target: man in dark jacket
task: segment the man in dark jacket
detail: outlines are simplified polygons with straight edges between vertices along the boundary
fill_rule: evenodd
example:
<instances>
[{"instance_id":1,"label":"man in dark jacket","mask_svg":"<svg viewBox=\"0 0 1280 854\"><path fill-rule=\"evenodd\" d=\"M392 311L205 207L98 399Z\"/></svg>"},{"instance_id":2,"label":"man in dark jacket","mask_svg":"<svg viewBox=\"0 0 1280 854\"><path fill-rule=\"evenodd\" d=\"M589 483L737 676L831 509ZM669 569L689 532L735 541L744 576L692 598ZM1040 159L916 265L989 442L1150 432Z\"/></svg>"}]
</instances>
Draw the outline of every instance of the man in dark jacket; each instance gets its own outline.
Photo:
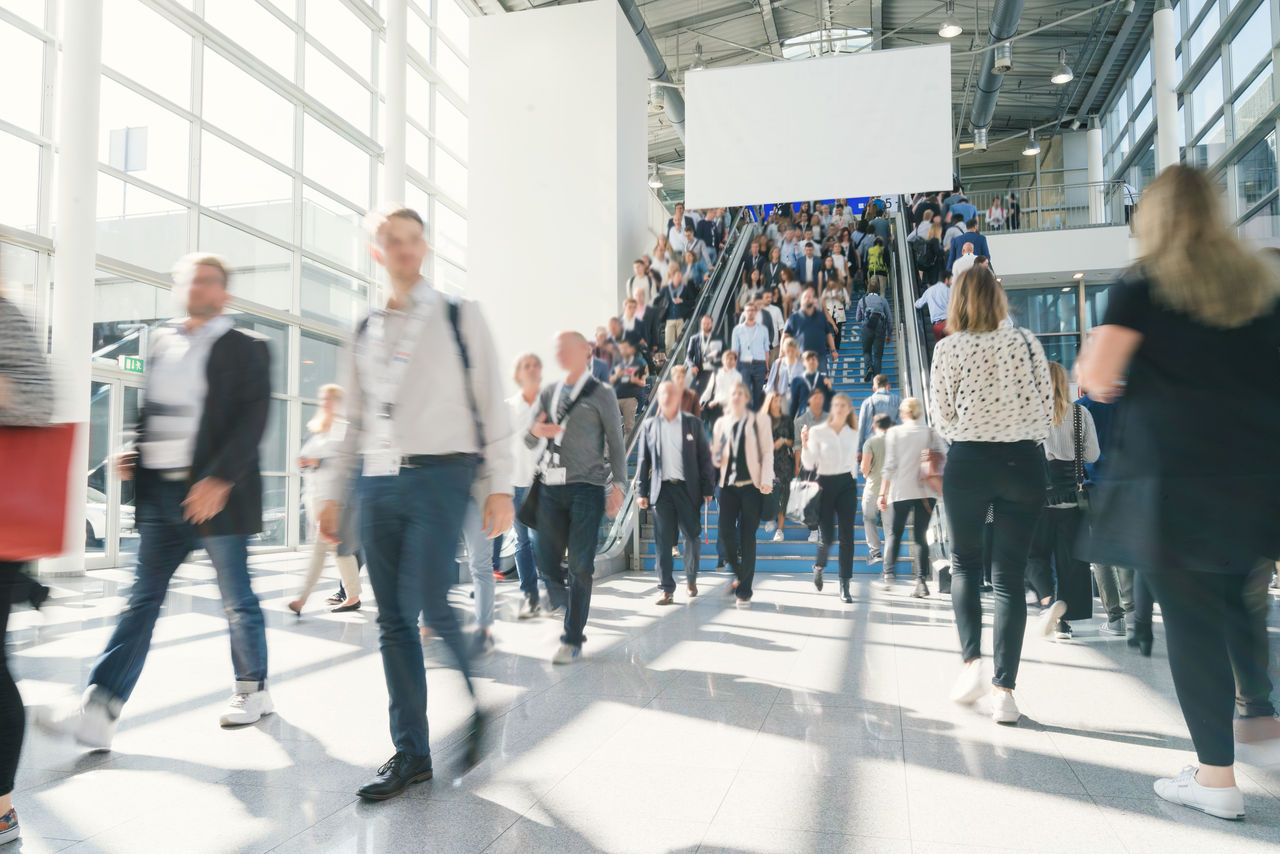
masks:
<instances>
[{"instance_id":1,"label":"man in dark jacket","mask_svg":"<svg viewBox=\"0 0 1280 854\"><path fill-rule=\"evenodd\" d=\"M167 322L152 334L144 399L136 436L136 448L119 455L117 467L122 480L135 479L140 538L136 575L128 603L107 646L90 673L88 690L78 706L39 719L47 729L73 736L88 747L109 748L121 709L139 679L170 578L192 551L203 546L213 564L229 625L235 688L219 722L225 727L247 725L274 711L266 686L267 650L262 611L249 583L248 538L262 530L262 493L258 447L265 428L270 397L269 354L265 337L237 328L223 310L229 298L227 266L218 256L192 255L181 260L175 270L175 291L185 294L188 317Z\"/></svg>"},{"instance_id":2,"label":"man in dark jacket","mask_svg":"<svg viewBox=\"0 0 1280 854\"><path fill-rule=\"evenodd\" d=\"M681 531L685 537L684 564L687 590L690 597L697 597L696 579L700 556L701 520L699 516L699 505L712 497L715 479L706 434L699 419L681 411L681 393L672 382L666 381L659 385L657 393L659 410L642 424L639 443L637 478L637 496L640 509L652 508L655 531L656 560L662 593L656 604L663 606L673 604L675 587L672 552Z\"/></svg>"}]
</instances>

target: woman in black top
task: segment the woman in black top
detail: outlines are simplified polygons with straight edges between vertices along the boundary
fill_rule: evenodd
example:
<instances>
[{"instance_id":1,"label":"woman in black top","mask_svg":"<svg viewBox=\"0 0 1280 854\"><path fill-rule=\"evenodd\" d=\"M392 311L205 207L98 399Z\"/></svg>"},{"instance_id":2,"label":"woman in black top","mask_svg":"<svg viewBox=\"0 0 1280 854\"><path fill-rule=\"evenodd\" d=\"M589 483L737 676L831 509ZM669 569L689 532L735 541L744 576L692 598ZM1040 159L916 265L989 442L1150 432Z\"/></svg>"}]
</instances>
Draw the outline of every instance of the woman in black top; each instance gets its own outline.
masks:
<instances>
[{"instance_id":1,"label":"woman in black top","mask_svg":"<svg viewBox=\"0 0 1280 854\"><path fill-rule=\"evenodd\" d=\"M774 542L780 542L784 540L785 517L789 496L790 481L795 472L794 427L792 418L783 411L783 395L772 391L766 395L761 410L769 414L774 444L773 450L774 464L774 488L768 504L776 506L776 515L766 512L766 533L772 533Z\"/></svg>"},{"instance_id":2,"label":"woman in black top","mask_svg":"<svg viewBox=\"0 0 1280 854\"><path fill-rule=\"evenodd\" d=\"M1142 255L1139 265L1110 289L1104 323L1093 332L1077 364L1080 381L1096 401L1109 402L1123 395L1109 439L1110 470L1093 501L1092 533L1081 555L1094 562L1134 568L1152 587L1161 607L1174 686L1201 765L1154 784L1160 797L1224 818L1242 818L1245 806L1234 776L1233 699L1238 689L1270 693L1266 653L1252 631L1248 578L1280 553L1280 492L1275 481L1280 462L1275 426L1280 423L1280 274L1239 242L1218 211L1216 188L1202 172L1175 164L1149 185L1135 225ZM1228 405L1234 422L1229 438L1212 416ZM1266 737L1280 737L1280 725L1269 715L1255 727ZM1172 216L1174 210L1195 211L1193 216Z\"/></svg>"},{"instance_id":3,"label":"woman in black top","mask_svg":"<svg viewBox=\"0 0 1280 854\"><path fill-rule=\"evenodd\" d=\"M769 259L764 266L763 270L764 276L764 282L767 287L774 288L779 288L782 283L782 273L785 266L781 260L781 253L780 249L775 247L769 254Z\"/></svg>"}]
</instances>

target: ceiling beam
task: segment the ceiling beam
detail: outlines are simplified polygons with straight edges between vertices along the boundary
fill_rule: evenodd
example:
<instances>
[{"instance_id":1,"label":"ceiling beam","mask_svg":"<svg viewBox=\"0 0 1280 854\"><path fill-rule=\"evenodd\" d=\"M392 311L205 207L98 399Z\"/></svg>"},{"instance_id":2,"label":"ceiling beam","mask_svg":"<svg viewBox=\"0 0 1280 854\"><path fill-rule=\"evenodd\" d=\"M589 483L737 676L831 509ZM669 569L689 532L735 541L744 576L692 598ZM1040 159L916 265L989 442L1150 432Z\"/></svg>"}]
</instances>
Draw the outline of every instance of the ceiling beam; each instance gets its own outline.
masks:
<instances>
[{"instance_id":1,"label":"ceiling beam","mask_svg":"<svg viewBox=\"0 0 1280 854\"><path fill-rule=\"evenodd\" d=\"M1114 39L1095 76L1094 81L1088 90L1076 111L1076 115L1087 115L1105 82L1111 68L1119 56L1124 52L1129 38L1140 16L1136 12L1127 15L1119 31Z\"/></svg>"},{"instance_id":2,"label":"ceiling beam","mask_svg":"<svg viewBox=\"0 0 1280 854\"><path fill-rule=\"evenodd\" d=\"M760 10L766 35L771 53L775 53L781 58L781 46L778 32L773 12L773 0L760 0Z\"/></svg>"},{"instance_id":3,"label":"ceiling beam","mask_svg":"<svg viewBox=\"0 0 1280 854\"><path fill-rule=\"evenodd\" d=\"M728 11L721 9L715 11L682 17L665 25L650 28L651 33L655 39L669 37L690 30L694 27L708 27L741 19L755 14L755 5L749 2L744 5L734 7Z\"/></svg>"}]
</instances>

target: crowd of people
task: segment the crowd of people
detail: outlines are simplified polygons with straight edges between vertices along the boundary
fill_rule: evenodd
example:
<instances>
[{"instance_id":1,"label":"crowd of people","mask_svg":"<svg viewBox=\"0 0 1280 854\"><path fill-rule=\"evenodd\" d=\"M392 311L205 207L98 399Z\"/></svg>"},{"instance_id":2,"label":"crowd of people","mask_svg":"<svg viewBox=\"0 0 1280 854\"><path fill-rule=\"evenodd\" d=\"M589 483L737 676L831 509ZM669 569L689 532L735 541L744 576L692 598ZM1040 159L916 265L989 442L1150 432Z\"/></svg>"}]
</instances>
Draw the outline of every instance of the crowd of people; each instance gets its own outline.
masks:
<instances>
[{"instance_id":1,"label":"crowd of people","mask_svg":"<svg viewBox=\"0 0 1280 854\"><path fill-rule=\"evenodd\" d=\"M1228 819L1245 815L1233 770L1235 744L1280 739L1268 671L1265 587L1280 548L1272 475L1280 466L1271 431L1280 418L1280 272L1239 243L1219 216L1135 218L1143 259L1112 290L1105 317L1077 360L1078 400L1066 367L1049 361L1036 337L1013 323L973 206L960 192L920 194L906 213L917 278L913 302L928 313L929 402L895 393L880 361L895 324L885 294L896 265L888 203L773 205L735 270L723 268L733 243L726 211L675 211L651 254L636 261L620 312L591 336L568 330L555 336L556 380L547 383L539 356L521 355L508 383L485 320L473 303L445 296L420 275L428 250L421 216L403 207L371 220L373 253L388 275L389 300L359 324L344 352L341 385L326 385L299 459L317 539L307 573L288 609L301 617L330 550L335 550L343 588L329 599L337 612L361 608L361 563L375 592L394 753L358 792L366 800L389 799L433 775L421 638L440 638L470 689L473 659L493 649L494 588L503 575L497 543L514 526L522 619L546 613L564 625L554 665L579 662L587 636L600 523L623 507L629 447L636 452L635 502L654 524L659 607L675 604L674 554L682 537L686 595L697 597L704 503L718 501L717 562L729 568L737 607L752 605L759 527L780 542L788 519L807 528L817 548L812 584L821 592L834 546L840 599L850 604L858 510L874 564L891 590L909 518L914 542L912 596L931 597L929 528L940 499L945 510L951 598L962 660L951 698L969 705L988 695L993 721L1012 725L1021 717L1014 697L1029 607L1038 608L1038 633L1070 640L1074 624L1092 617L1096 582L1106 617L1101 629L1151 653L1154 604L1159 603L1175 686L1201 764L1154 785L1161 798ZM263 612L249 582L247 539L263 524L258 449L270 402L270 356L263 337L236 328L227 313L228 266L214 255L182 259L174 281L187 313L152 334L144 407L135 442L116 458L119 477L136 481L141 548L129 600L77 703L39 713L40 726L105 750L143 668L169 579L196 547L213 562L230 629L234 690L219 723L241 727L272 713ZM0 424L46 421L50 382L29 327L0 300ZM0 842L18 833L10 798L25 718L9 671L0 667ZM1214 188L1201 172L1173 166L1147 188L1143 210L1214 210ZM848 322L858 327L860 372L873 391L859 402L837 389L831 369ZM466 543L477 631L465 634L448 598L460 542ZM0 628L26 582L18 564L0 562ZM1207 412L1227 395L1245 426L1224 444ZM719 318L700 299L715 275L731 276L736 295ZM481 758L486 712L476 703L466 728L466 762ZM991 676L982 653L983 590L995 609Z\"/></svg>"}]
</instances>

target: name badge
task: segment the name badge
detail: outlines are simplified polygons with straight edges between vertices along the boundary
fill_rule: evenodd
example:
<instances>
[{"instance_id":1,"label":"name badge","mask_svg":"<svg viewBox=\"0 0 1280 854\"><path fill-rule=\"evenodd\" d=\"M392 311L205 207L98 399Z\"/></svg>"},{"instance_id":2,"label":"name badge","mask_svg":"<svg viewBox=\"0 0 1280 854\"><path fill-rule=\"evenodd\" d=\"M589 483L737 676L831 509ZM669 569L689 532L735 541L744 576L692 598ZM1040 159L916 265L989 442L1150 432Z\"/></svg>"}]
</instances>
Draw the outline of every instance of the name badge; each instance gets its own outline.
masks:
<instances>
[{"instance_id":1,"label":"name badge","mask_svg":"<svg viewBox=\"0 0 1280 854\"><path fill-rule=\"evenodd\" d=\"M367 477L374 477L397 476L400 469L401 454L396 448L385 448L380 450L366 453L363 459L363 475Z\"/></svg>"},{"instance_id":2,"label":"name badge","mask_svg":"<svg viewBox=\"0 0 1280 854\"><path fill-rule=\"evenodd\" d=\"M543 474L543 479L545 485L565 485L567 476L565 467L548 467Z\"/></svg>"}]
</instances>

